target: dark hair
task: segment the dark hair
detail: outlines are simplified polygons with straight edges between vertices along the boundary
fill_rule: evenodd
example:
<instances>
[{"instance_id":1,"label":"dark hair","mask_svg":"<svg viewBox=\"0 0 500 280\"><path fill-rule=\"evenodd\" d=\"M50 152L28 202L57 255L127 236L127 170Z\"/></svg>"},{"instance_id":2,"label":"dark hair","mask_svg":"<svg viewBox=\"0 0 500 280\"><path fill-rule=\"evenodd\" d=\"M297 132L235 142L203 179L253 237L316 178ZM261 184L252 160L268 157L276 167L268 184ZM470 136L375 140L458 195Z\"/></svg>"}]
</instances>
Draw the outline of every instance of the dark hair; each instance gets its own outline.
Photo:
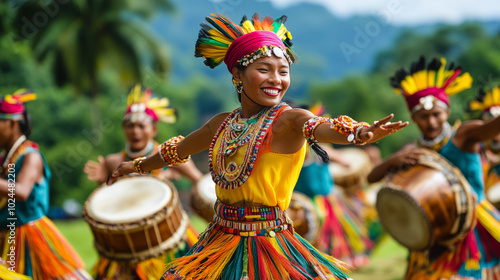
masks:
<instances>
[{"instance_id":1,"label":"dark hair","mask_svg":"<svg viewBox=\"0 0 500 280\"><path fill-rule=\"evenodd\" d=\"M27 110L25 109L23 113L23 119L19 120L18 122L20 127L21 133L25 135L27 137L29 137L32 131L32 127L31 116Z\"/></svg>"}]
</instances>

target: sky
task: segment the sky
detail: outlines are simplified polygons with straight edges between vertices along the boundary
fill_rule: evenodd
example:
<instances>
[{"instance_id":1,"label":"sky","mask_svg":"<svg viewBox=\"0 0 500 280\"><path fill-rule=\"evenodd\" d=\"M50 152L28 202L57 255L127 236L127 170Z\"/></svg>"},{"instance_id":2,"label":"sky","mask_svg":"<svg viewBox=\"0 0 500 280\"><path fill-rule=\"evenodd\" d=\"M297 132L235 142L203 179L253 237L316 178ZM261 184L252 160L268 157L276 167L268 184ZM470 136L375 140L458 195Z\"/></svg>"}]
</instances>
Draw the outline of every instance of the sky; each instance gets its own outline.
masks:
<instances>
[{"instance_id":1,"label":"sky","mask_svg":"<svg viewBox=\"0 0 500 280\"><path fill-rule=\"evenodd\" d=\"M303 2L314 3L319 4L324 6L334 14L340 17L347 17L355 15L373 15L382 16L395 25L410 25L441 22L453 24L460 23L466 20L479 20L500 19L500 2L497 0L270 0L275 6L280 8Z\"/></svg>"}]
</instances>

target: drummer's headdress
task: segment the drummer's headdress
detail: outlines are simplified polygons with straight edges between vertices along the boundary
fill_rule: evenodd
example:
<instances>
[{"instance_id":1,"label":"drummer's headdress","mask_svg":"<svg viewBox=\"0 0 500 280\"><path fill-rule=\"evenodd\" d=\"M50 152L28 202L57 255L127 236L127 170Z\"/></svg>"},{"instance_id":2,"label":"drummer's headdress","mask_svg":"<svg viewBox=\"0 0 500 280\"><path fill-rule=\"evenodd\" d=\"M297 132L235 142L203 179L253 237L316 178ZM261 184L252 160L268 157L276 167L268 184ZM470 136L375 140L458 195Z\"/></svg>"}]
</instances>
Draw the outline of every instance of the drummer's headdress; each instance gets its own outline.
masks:
<instances>
[{"instance_id":1,"label":"drummer's headdress","mask_svg":"<svg viewBox=\"0 0 500 280\"><path fill-rule=\"evenodd\" d=\"M127 100L127 108L123 120L139 121L150 120L154 122L161 121L167 123L176 123L176 112L174 108L167 108L169 105L169 99L164 97L163 98L153 97L152 90L145 88L143 88L139 85L135 85L129 93Z\"/></svg>"},{"instance_id":2,"label":"drummer's headdress","mask_svg":"<svg viewBox=\"0 0 500 280\"><path fill-rule=\"evenodd\" d=\"M36 94L31 91L27 89L19 89L11 95L8 95L1 99L0 100L0 119L9 120L20 120L24 118L23 115L25 108L24 103L29 101L36 100Z\"/></svg>"},{"instance_id":3,"label":"drummer's headdress","mask_svg":"<svg viewBox=\"0 0 500 280\"><path fill-rule=\"evenodd\" d=\"M495 117L500 116L500 85L490 90L486 90L483 88L479 90L476 99L470 102L469 109L472 111L478 112L479 117L485 120L492 118L490 117Z\"/></svg>"},{"instance_id":4,"label":"drummer's headdress","mask_svg":"<svg viewBox=\"0 0 500 280\"><path fill-rule=\"evenodd\" d=\"M266 16L262 21L256 12L250 20L245 15L239 25L233 22L225 16L218 14L212 14L206 17L207 23L202 23L195 49L195 57L205 57L205 64L213 69L224 61L230 73L236 65L246 66L262 56L268 56L286 57L290 64L295 61L295 57L291 50L292 42L292 38L291 34L284 25L287 18L284 15L276 19Z\"/></svg>"},{"instance_id":5,"label":"drummer's headdress","mask_svg":"<svg viewBox=\"0 0 500 280\"><path fill-rule=\"evenodd\" d=\"M397 94L403 94L407 103L409 110L414 113L421 109L431 110L435 104L447 109L449 108L449 97L471 87L472 81L472 77L467 73L462 73L461 67L455 67L452 62L446 70L446 60L442 57L440 61L434 58L427 66L424 57L420 57L418 61L412 63L409 72L404 67L397 71L390 81Z\"/></svg>"}]
</instances>

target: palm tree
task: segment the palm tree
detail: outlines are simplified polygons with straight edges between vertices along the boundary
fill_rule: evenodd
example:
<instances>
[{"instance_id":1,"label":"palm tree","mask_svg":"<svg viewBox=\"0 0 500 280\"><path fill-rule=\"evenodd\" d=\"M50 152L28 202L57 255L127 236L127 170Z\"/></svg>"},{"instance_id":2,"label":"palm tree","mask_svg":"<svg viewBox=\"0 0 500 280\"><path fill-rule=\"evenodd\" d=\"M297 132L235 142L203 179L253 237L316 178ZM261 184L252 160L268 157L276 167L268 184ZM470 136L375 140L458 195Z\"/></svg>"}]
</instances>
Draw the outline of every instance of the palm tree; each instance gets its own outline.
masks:
<instances>
[{"instance_id":1,"label":"palm tree","mask_svg":"<svg viewBox=\"0 0 500 280\"><path fill-rule=\"evenodd\" d=\"M13 24L19 37L28 39L34 55L37 61L50 63L52 74L57 85L62 86L69 84L73 86L77 94L82 94L91 98L93 108L91 113L94 127L100 118L100 114L96 104L99 93L99 71L104 68L114 68L118 73L122 84L132 84L141 81L143 70L148 66L158 73L165 73L168 67L166 55L164 46L147 30L146 23L157 11L172 11L173 7L169 0L151 0L147 1L125 0L38 0L23 2L17 11Z\"/></svg>"}]
</instances>

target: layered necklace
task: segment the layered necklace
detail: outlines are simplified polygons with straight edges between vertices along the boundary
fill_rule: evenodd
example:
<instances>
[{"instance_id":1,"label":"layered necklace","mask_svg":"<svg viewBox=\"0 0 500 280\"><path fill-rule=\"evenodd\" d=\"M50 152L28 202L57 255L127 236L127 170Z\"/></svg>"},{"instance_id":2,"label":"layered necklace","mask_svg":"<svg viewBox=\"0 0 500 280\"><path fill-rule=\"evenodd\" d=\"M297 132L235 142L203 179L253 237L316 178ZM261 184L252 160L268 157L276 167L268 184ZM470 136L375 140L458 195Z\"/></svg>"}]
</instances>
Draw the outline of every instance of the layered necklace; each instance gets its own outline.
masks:
<instances>
[{"instance_id":1,"label":"layered necklace","mask_svg":"<svg viewBox=\"0 0 500 280\"><path fill-rule=\"evenodd\" d=\"M419 146L427 148L436 151L438 151L446 145L450 139L452 135L452 130L451 126L448 122L444 122L443 126L442 131L437 137L431 140L428 140L424 139L423 135L420 135L418 142Z\"/></svg>"},{"instance_id":2,"label":"layered necklace","mask_svg":"<svg viewBox=\"0 0 500 280\"><path fill-rule=\"evenodd\" d=\"M251 174L260 147L271 125L279 110L286 103L281 103L275 106L263 108L259 113L247 119L241 118L241 107L235 110L229 114L219 128L212 141L209 152L209 166L214 182L224 189L234 189L242 185ZM236 163L231 157L236 154L237 150L247 144L241 164ZM219 143L216 153L215 164L212 161L214 147L217 142Z\"/></svg>"},{"instance_id":3,"label":"layered necklace","mask_svg":"<svg viewBox=\"0 0 500 280\"><path fill-rule=\"evenodd\" d=\"M152 140L149 140L146 146L142 149L138 151L132 151L129 144L127 142L125 150L126 158L128 160L132 160L139 157L149 155L153 150L155 146Z\"/></svg>"}]
</instances>

